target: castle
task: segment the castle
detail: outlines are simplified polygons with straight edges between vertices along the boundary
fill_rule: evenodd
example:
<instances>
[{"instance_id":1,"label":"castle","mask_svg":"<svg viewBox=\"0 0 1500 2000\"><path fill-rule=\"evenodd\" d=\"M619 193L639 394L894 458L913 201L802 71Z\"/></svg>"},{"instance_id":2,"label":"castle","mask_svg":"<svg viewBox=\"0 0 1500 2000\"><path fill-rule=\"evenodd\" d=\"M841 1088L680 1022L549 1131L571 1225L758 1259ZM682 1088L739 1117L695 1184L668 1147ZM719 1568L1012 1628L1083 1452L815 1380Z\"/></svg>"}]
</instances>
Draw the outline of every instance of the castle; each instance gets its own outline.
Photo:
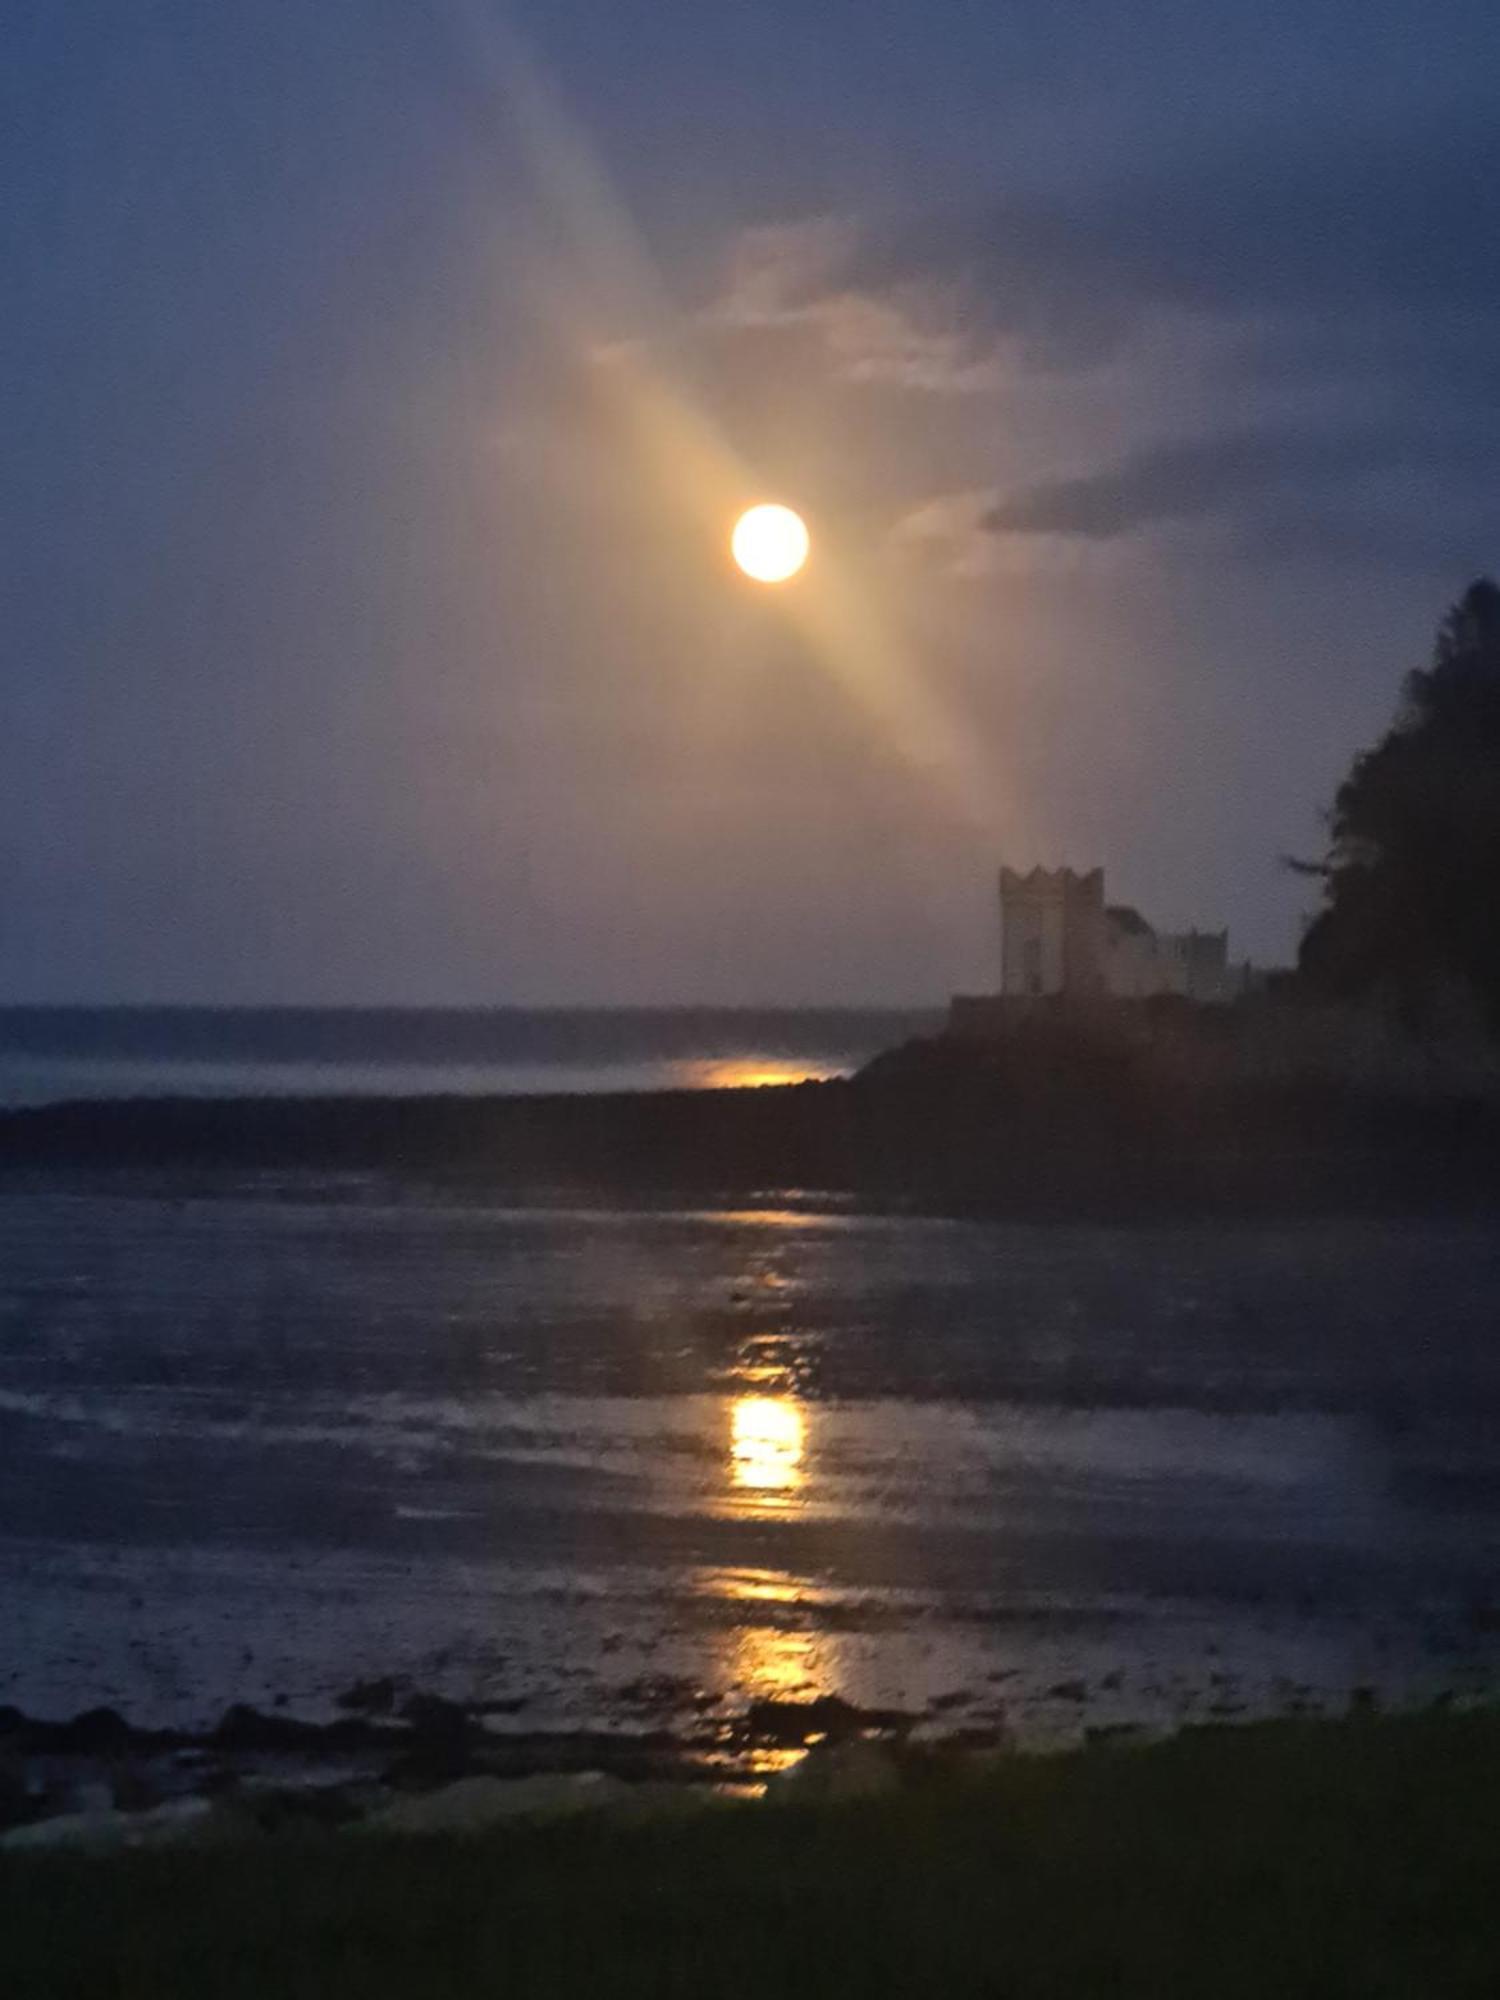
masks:
<instances>
[{"instance_id":1,"label":"castle","mask_svg":"<svg viewBox=\"0 0 1500 2000\"><path fill-rule=\"evenodd\" d=\"M1103 868L1080 872L1067 868L1000 871L1003 999L1056 997L1142 999L1167 993L1203 1003L1226 1003L1247 986L1248 967L1229 964L1227 931L1158 933L1134 907L1106 904Z\"/></svg>"}]
</instances>

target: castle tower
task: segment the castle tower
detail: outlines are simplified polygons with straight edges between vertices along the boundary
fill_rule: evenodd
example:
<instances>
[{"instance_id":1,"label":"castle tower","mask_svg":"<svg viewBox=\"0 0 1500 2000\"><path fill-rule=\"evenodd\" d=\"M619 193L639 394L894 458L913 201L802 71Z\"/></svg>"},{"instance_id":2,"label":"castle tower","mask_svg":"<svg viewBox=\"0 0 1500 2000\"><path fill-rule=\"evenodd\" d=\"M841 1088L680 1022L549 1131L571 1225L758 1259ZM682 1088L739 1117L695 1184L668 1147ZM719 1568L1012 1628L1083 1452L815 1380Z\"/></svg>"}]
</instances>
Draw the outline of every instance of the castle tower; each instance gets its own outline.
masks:
<instances>
[{"instance_id":1,"label":"castle tower","mask_svg":"<svg viewBox=\"0 0 1500 2000\"><path fill-rule=\"evenodd\" d=\"M1083 873L1064 868L1053 871L1037 868L1025 873L1002 867L1000 878L1002 953L1002 992L1009 996L1099 995L1106 990L1104 877L1102 867Z\"/></svg>"}]
</instances>

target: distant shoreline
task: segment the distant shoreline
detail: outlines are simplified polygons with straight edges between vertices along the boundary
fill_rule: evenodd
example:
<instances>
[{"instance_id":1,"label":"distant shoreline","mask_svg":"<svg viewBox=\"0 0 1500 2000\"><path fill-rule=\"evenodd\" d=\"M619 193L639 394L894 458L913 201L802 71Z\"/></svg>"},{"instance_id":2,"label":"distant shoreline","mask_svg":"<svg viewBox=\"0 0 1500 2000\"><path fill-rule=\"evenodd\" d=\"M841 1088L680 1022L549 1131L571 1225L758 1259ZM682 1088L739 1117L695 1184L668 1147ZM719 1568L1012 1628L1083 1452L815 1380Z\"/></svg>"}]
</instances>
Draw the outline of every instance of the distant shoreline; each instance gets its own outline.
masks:
<instances>
[{"instance_id":1,"label":"distant shoreline","mask_svg":"<svg viewBox=\"0 0 1500 2000\"><path fill-rule=\"evenodd\" d=\"M935 1030L936 1010L849 1008L283 1008L211 1007L20 1008L0 1006L0 1110L109 1099L297 1097L393 1097L588 1094L764 1085L849 1074L894 1043Z\"/></svg>"},{"instance_id":2,"label":"distant shoreline","mask_svg":"<svg viewBox=\"0 0 1500 2000\"><path fill-rule=\"evenodd\" d=\"M1500 1200L1500 1106L1480 1094L1405 1095L1317 1078L1165 1077L1130 1054L1049 1065L1044 1050L997 1066L988 1056L936 1042L911 1044L853 1078L769 1088L498 1096L158 1098L73 1102L0 1112L0 1169L362 1171L479 1184L524 1203L746 1199L798 1189L862 1207L943 1214L1101 1218L1416 1212L1487 1209Z\"/></svg>"}]
</instances>

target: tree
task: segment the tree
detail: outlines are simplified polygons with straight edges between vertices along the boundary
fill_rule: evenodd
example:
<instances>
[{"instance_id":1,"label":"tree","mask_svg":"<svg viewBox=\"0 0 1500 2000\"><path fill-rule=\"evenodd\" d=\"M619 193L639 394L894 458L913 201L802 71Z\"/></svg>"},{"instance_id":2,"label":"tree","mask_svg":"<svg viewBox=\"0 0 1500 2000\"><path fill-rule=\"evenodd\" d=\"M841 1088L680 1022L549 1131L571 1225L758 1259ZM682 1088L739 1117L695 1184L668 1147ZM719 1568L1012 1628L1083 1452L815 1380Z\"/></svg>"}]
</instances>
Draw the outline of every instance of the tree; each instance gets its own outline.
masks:
<instances>
[{"instance_id":1,"label":"tree","mask_svg":"<svg viewBox=\"0 0 1500 2000\"><path fill-rule=\"evenodd\" d=\"M1333 996L1387 998L1411 1026L1425 1026L1456 993L1467 991L1500 1034L1500 586L1486 577L1471 585L1441 624L1431 667L1408 675L1396 720L1380 742L1357 757L1334 799L1328 856L1312 869L1324 882L1324 905L1303 936L1298 969L1308 987Z\"/></svg>"}]
</instances>

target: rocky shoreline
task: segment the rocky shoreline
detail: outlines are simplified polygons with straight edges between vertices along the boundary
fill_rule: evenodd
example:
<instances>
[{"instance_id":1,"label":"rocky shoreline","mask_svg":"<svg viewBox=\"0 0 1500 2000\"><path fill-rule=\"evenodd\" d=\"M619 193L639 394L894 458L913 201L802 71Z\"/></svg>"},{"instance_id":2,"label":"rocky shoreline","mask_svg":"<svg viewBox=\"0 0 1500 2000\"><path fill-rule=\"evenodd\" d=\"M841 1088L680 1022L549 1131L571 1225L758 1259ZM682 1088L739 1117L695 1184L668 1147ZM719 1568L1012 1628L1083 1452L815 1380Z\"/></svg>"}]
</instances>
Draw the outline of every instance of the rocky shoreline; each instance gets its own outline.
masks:
<instances>
[{"instance_id":1,"label":"rocky shoreline","mask_svg":"<svg viewBox=\"0 0 1500 2000\"><path fill-rule=\"evenodd\" d=\"M860 1709L832 1695L804 1701L766 1699L688 1731L501 1732L490 1725L495 1704L462 1704L421 1692L401 1696L392 1680L374 1680L348 1690L340 1719L321 1724L234 1704L209 1733L139 1728L107 1706L54 1722L0 1706L0 1852L64 1848L100 1851L322 1828L399 1832L476 1830L501 1819L605 1809L627 1818L664 1816L764 1795L769 1787L795 1782L801 1796L843 1796L894 1787L908 1769L942 1758L998 1754L1008 1747L1004 1728L967 1728L928 1743L911 1741L921 1717L901 1711Z\"/></svg>"},{"instance_id":2,"label":"rocky shoreline","mask_svg":"<svg viewBox=\"0 0 1500 2000\"><path fill-rule=\"evenodd\" d=\"M1026 1748L1003 1722L961 1724L942 1714L861 1708L833 1695L760 1700L687 1729L523 1731L493 1725L514 1713L514 1703L462 1704L378 1678L347 1690L337 1720L316 1722L235 1703L208 1732L136 1727L112 1707L97 1707L54 1722L0 1704L0 1854L55 1851L103 1853L317 1832L478 1833L501 1823L597 1813L626 1825L673 1818L737 1803L841 1801L875 1796L1008 1762ZM1274 1724L1270 1716L1207 1717L1169 1730L1133 1723L1079 1724L1077 1747L1132 1744ZM1479 1687L1461 1694L1446 1689L1424 1706L1432 1714L1492 1709L1494 1696ZM1380 1713L1376 1689L1351 1688L1343 1713L1352 1720ZM1336 1719L1337 1710L1297 1703L1282 1717Z\"/></svg>"}]
</instances>

